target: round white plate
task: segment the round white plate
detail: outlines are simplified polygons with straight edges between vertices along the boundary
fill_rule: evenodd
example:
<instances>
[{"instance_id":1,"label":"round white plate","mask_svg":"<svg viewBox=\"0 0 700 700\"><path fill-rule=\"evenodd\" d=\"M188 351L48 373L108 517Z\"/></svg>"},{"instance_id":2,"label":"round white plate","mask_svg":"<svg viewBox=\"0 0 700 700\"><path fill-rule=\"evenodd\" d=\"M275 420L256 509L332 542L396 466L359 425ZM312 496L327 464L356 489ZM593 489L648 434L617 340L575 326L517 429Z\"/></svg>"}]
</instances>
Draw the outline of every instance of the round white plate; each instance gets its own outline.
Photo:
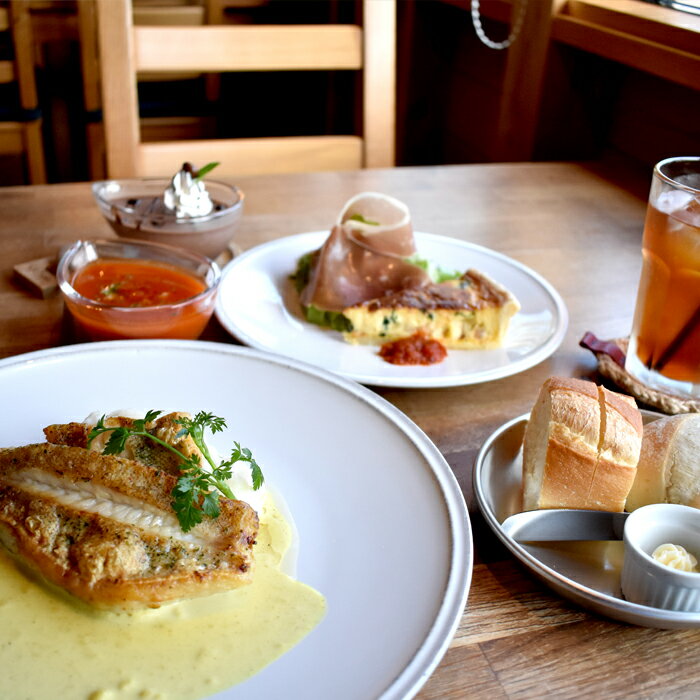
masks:
<instances>
[{"instance_id":1,"label":"round white plate","mask_svg":"<svg viewBox=\"0 0 700 700\"><path fill-rule=\"evenodd\" d=\"M550 284L531 269L508 257L483 247L450 238L423 233L415 233L418 254L446 269L463 271L471 267L480 270L510 289L520 302L523 309L513 318L504 347L496 350L450 350L445 361L431 366L396 366L382 360L377 353L378 347L351 345L343 341L340 333L304 321L290 275L295 271L298 258L322 245L329 232L313 232L278 239L251 249L228 264L224 270L217 302L216 315L223 326L240 341L255 348L306 361L316 366L370 385L400 387L441 387L474 384L502 378L525 370L541 362L554 352L563 340L568 322L568 314L562 298Z\"/></svg>"},{"instance_id":2,"label":"round white plate","mask_svg":"<svg viewBox=\"0 0 700 700\"><path fill-rule=\"evenodd\" d=\"M81 419L93 412L130 407L146 409L209 411L226 419L229 429L212 437L211 443L224 454L234 439L250 448L265 471L266 480L284 495L300 534L297 578L319 590L327 599L327 616L300 644L251 679L216 696L219 700L300 697L307 699L409 698L421 687L446 650L463 612L471 577L473 552L470 525L462 493L446 461L424 433L396 408L360 385L294 361L224 344L184 341L122 341L71 346L0 360L0 391L6 410L0 423L0 447L43 441L43 425Z\"/></svg>"},{"instance_id":3,"label":"round white plate","mask_svg":"<svg viewBox=\"0 0 700 700\"><path fill-rule=\"evenodd\" d=\"M502 530L501 523L509 516L522 510L522 442L529 413L508 422L495 431L485 442L477 457L473 474L474 489L477 501L487 523L514 556L559 594L599 614L628 623L645 626L672 629L700 627L700 613L685 613L654 608L630 602L622 597L620 582L624 549L622 541L597 542L586 541L525 543L517 542ZM641 411L645 422L657 419L659 414Z\"/></svg>"}]
</instances>

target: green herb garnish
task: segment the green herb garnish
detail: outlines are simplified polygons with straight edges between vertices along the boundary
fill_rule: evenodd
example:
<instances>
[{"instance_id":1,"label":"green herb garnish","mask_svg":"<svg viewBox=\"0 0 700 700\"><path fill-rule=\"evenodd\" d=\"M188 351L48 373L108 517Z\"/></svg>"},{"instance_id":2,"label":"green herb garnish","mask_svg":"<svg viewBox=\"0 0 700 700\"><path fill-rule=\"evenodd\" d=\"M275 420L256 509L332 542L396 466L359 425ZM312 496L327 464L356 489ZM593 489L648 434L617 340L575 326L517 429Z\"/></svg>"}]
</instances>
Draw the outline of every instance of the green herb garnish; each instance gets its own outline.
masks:
<instances>
[{"instance_id":1,"label":"green herb garnish","mask_svg":"<svg viewBox=\"0 0 700 700\"><path fill-rule=\"evenodd\" d=\"M102 288L99 293L102 297L110 298L114 297L116 293L121 287L121 283L115 282Z\"/></svg>"},{"instance_id":2,"label":"green herb garnish","mask_svg":"<svg viewBox=\"0 0 700 700\"><path fill-rule=\"evenodd\" d=\"M107 432L112 432L102 453L116 455L123 452L127 439L132 436L146 437L177 455L180 459L180 476L171 494L173 499L171 504L183 531L188 531L203 520L204 516L215 518L220 514L219 500L221 494L231 499L236 499L226 481L231 478L233 465L237 462L247 462L250 466L253 489L258 490L264 482L262 471L249 450L235 441L230 459L216 465L203 438L207 427L213 434L222 431L226 426L225 420L210 413L200 412L193 418L183 418L175 420L182 427L175 436L179 438L189 435L212 469L203 468L198 455L187 456L171 445L147 431L146 425L156 419L163 411L148 411L143 419L135 420L132 426L109 427L104 424L105 416L101 417L88 436L88 447L97 436Z\"/></svg>"},{"instance_id":3,"label":"green herb garnish","mask_svg":"<svg viewBox=\"0 0 700 700\"><path fill-rule=\"evenodd\" d=\"M382 326L385 331L387 330L390 324L395 324L399 323L399 318L395 311L396 310L392 310L389 316L384 316L382 320Z\"/></svg>"},{"instance_id":4,"label":"green herb garnish","mask_svg":"<svg viewBox=\"0 0 700 700\"><path fill-rule=\"evenodd\" d=\"M198 169L195 175L194 180L196 182L200 181L206 175L219 165L220 165L220 162L211 162L201 167L203 168Z\"/></svg>"},{"instance_id":5,"label":"green herb garnish","mask_svg":"<svg viewBox=\"0 0 700 700\"><path fill-rule=\"evenodd\" d=\"M362 214L357 213L350 216L348 220L357 221L369 225L379 226L380 224L379 222L367 219Z\"/></svg>"},{"instance_id":6,"label":"green herb garnish","mask_svg":"<svg viewBox=\"0 0 700 700\"><path fill-rule=\"evenodd\" d=\"M433 282L438 283L459 279L462 276L460 272L452 270L446 270L436 265L430 261L417 255L411 257L406 259L406 262L417 266L424 270L430 277Z\"/></svg>"}]
</instances>

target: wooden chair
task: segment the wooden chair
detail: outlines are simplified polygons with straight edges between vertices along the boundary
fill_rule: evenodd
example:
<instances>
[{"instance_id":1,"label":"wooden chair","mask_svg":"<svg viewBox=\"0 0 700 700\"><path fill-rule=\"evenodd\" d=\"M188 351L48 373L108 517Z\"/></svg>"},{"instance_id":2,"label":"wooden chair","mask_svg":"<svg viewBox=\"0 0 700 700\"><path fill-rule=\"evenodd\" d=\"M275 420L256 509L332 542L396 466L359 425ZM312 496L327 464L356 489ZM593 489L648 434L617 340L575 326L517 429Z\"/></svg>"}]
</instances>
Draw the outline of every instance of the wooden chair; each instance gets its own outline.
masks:
<instances>
[{"instance_id":1,"label":"wooden chair","mask_svg":"<svg viewBox=\"0 0 700 700\"><path fill-rule=\"evenodd\" d=\"M46 171L42 132L42 121L39 106L35 75L34 52L29 4L20 0L11 0L0 5L0 32L10 32L13 55L12 59L0 60L0 83L9 96L0 98L0 155L23 156L28 181L32 184L46 183Z\"/></svg>"},{"instance_id":2,"label":"wooden chair","mask_svg":"<svg viewBox=\"0 0 700 700\"><path fill-rule=\"evenodd\" d=\"M80 0L77 5L84 106L86 115L86 135L90 177L94 180L104 179L106 175L106 159L100 83L99 49L97 37L97 10L95 0ZM213 117L170 113L154 117L146 104L146 110L139 120L142 139L148 141L212 137L215 133L216 123ZM206 8L202 2L197 4L191 0L168 0L167 4L139 0L133 3L133 22L135 26L174 26L203 25L206 21ZM139 73L138 79L141 84L168 81L196 81L202 74L195 72L157 73Z\"/></svg>"},{"instance_id":3,"label":"wooden chair","mask_svg":"<svg viewBox=\"0 0 700 700\"><path fill-rule=\"evenodd\" d=\"M174 173L186 159L200 165L215 160L222 163L216 172L227 175L349 169L392 166L394 162L395 104L395 54L396 0L362 0L363 25L263 25L184 27L157 27L133 26L130 0L97 0L99 44L108 175L112 177L163 176ZM194 140L174 142L145 142L140 134L136 82L138 72L197 71L205 73L221 72L285 71L292 70L334 71L341 70L362 71L362 134Z\"/></svg>"}]
</instances>

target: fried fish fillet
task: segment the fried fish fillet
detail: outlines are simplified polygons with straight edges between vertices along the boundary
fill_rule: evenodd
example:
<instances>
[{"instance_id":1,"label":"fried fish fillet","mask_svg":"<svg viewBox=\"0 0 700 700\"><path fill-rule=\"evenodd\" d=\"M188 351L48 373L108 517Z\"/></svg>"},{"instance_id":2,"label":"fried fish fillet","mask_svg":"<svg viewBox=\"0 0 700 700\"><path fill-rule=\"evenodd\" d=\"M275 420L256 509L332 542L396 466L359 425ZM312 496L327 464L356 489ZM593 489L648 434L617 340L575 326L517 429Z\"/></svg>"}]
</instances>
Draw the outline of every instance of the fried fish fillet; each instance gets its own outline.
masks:
<instances>
[{"instance_id":1,"label":"fried fish fillet","mask_svg":"<svg viewBox=\"0 0 700 700\"><path fill-rule=\"evenodd\" d=\"M137 461L166 471L178 477L180 459L168 449L145 436L130 436L127 440L123 451L118 456ZM200 463L205 463L202 454L189 435L178 436L182 427L176 420L183 418L191 418L190 414L181 412L172 412L146 424L146 431L174 447L187 457L196 454L200 459ZM72 422L67 424L54 424L43 429L48 442L56 444L87 448L89 434L93 426L85 423ZM127 417L117 416L104 419L105 427L133 427L135 420ZM101 454L112 432L101 434L90 443L89 449Z\"/></svg>"},{"instance_id":2,"label":"fried fish fillet","mask_svg":"<svg viewBox=\"0 0 700 700\"><path fill-rule=\"evenodd\" d=\"M171 507L171 492L177 480L174 476L132 460L99 454L82 448L44 443L0 450L0 543L50 582L96 607L119 609L154 607L172 600L206 595L250 583L253 572L253 551L258 529L258 516L244 501L220 499L221 516L206 520L184 533Z\"/></svg>"}]
</instances>

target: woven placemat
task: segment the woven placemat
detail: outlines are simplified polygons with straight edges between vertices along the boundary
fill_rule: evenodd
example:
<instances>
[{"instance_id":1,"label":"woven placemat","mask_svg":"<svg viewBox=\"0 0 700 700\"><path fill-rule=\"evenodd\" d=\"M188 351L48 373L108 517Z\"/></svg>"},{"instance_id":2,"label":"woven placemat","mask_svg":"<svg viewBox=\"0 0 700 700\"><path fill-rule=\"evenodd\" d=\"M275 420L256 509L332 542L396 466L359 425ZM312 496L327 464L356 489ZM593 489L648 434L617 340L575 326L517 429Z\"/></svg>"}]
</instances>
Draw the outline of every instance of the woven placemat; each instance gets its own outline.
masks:
<instances>
[{"instance_id":1,"label":"woven placemat","mask_svg":"<svg viewBox=\"0 0 700 700\"><path fill-rule=\"evenodd\" d=\"M631 395L640 402L648 406L670 415L683 413L700 412L700 401L688 399L652 388L641 382L628 373L624 367L628 344L628 338L621 338L609 340L600 340L593 333L587 332L580 341L580 346L590 350L596 357L598 361L598 370L600 374L609 379L617 386Z\"/></svg>"}]
</instances>

